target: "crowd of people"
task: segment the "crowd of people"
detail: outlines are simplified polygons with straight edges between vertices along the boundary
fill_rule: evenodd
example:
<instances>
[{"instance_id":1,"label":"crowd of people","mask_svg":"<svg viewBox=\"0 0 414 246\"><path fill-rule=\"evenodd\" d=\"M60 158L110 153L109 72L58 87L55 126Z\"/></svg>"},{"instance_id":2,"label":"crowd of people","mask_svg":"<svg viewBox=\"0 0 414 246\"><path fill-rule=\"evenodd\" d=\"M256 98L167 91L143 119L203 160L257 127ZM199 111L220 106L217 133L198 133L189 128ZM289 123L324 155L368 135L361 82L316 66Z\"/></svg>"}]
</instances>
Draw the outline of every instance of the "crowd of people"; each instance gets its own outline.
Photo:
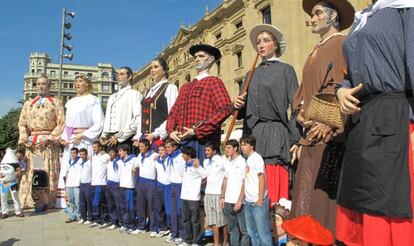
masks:
<instances>
[{"instance_id":1,"label":"crowd of people","mask_svg":"<svg viewBox=\"0 0 414 246\"><path fill-rule=\"evenodd\" d=\"M261 58L260 64L248 72L237 96L231 99L222 80L209 74L210 69L221 57L220 50L208 44L196 44L188 50L194 58L196 77L179 88L168 81L168 63L160 57L151 62L151 73L154 83L143 95L131 87L132 69L122 66L117 72L118 91L109 98L105 114L97 97L91 94L92 82L86 75L78 75L74 82L77 95L64 105L49 94L50 82L46 75L36 81L39 96L24 103L19 122L19 145L25 148L27 164L14 158L3 158L2 165L16 164L17 178L7 186L2 174L2 218L9 217L4 193L11 191L17 216L24 216L20 208L43 206L67 206L68 222L115 230L133 235L149 232L151 237L165 237L166 242L181 245L200 245L206 228L213 231L214 245L414 245L413 203L414 199L412 144L414 126L412 89L414 84L414 2L410 0L374 0L368 8L356 13L351 3L345 0L303 0L303 10L311 17L310 28L320 39L308 56L303 68L302 81L299 85L294 68L280 59L287 45L282 32L272 24L255 25L250 32L251 44ZM344 127L337 127L317 118L309 118L308 110L318 92L336 95L341 112L348 117ZM230 139L221 144L221 125L234 110L243 121L243 135L240 140ZM48 188L32 190L36 163L41 159L47 177ZM56 199L57 190L66 190L66 200ZM351 27L348 37L340 32Z\"/></svg>"}]
</instances>

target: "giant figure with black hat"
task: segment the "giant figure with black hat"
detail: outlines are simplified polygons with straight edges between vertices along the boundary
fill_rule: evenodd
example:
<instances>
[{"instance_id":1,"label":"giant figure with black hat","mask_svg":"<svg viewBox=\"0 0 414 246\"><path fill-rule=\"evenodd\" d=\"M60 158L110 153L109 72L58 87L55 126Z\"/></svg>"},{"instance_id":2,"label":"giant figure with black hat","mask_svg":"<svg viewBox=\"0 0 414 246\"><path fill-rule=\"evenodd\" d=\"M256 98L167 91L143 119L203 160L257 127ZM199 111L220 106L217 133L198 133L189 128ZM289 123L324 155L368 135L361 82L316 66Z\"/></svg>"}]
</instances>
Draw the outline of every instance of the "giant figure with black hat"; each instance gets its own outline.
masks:
<instances>
[{"instance_id":1,"label":"giant figure with black hat","mask_svg":"<svg viewBox=\"0 0 414 246\"><path fill-rule=\"evenodd\" d=\"M191 46L189 51L195 60L195 67L197 74L193 81L187 83L182 86L175 104L171 110L167 120L167 131L170 137L183 145L188 145L195 148L200 161L204 161L204 145L208 140L218 146L220 144L221 130L221 124L230 113L230 98L222 80L217 77L209 75L209 71L216 61L221 58L220 50L210 45L202 44Z\"/></svg>"},{"instance_id":2,"label":"giant figure with black hat","mask_svg":"<svg viewBox=\"0 0 414 246\"><path fill-rule=\"evenodd\" d=\"M292 148L293 156L299 155L297 149L301 149L295 179L292 196L292 218L310 214L324 226L335 233L336 213L336 197L337 183L344 150L344 137L339 133L344 131L322 123L315 119L309 119L305 116L312 98L322 86L322 93L334 93L336 86L342 82L346 74L346 64L342 49L343 43L346 37L341 31L349 27L353 23L354 9L347 0L303 0L303 10L311 17L310 26L312 32L320 36L320 40L310 53L303 68L302 82L294 99L294 111L298 114L297 121L304 129L298 144Z\"/></svg>"}]
</instances>

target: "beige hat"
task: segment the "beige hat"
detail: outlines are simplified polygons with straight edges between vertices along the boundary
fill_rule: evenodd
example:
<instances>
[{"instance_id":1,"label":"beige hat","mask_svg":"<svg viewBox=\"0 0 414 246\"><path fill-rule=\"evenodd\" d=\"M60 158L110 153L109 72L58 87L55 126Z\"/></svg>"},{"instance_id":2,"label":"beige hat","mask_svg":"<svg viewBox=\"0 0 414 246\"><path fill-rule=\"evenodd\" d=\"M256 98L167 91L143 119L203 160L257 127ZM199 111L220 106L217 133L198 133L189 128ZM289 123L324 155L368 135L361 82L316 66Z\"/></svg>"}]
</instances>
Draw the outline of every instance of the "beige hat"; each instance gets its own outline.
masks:
<instances>
[{"instance_id":1,"label":"beige hat","mask_svg":"<svg viewBox=\"0 0 414 246\"><path fill-rule=\"evenodd\" d=\"M11 148L7 148L6 151L5 155L2 160L1 163L2 164L10 164L19 163L19 161L18 161L16 156L14 152Z\"/></svg>"},{"instance_id":2,"label":"beige hat","mask_svg":"<svg viewBox=\"0 0 414 246\"><path fill-rule=\"evenodd\" d=\"M279 50L279 52L277 52L277 57L278 57L282 56L285 50L286 46L285 39L284 41L283 35L275 26L268 24L258 24L251 29L250 33L250 37L252 44L252 45L256 50L257 51L256 39L257 39L258 34L265 31L270 33L275 37L278 42Z\"/></svg>"}]
</instances>

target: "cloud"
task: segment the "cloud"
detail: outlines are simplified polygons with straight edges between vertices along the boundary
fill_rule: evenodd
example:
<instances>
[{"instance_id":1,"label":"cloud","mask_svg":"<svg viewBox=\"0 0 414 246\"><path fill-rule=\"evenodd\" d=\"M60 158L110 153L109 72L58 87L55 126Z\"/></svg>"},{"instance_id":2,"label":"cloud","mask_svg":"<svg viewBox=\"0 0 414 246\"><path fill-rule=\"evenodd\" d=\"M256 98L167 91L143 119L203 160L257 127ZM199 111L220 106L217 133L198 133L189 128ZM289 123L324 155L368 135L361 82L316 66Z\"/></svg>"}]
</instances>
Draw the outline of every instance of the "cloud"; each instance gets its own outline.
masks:
<instances>
[{"instance_id":1,"label":"cloud","mask_svg":"<svg viewBox=\"0 0 414 246\"><path fill-rule=\"evenodd\" d=\"M18 103L18 100L15 98L6 98L2 97L4 98L0 98L0 117L4 116L7 112L13 108L16 108L20 106Z\"/></svg>"}]
</instances>

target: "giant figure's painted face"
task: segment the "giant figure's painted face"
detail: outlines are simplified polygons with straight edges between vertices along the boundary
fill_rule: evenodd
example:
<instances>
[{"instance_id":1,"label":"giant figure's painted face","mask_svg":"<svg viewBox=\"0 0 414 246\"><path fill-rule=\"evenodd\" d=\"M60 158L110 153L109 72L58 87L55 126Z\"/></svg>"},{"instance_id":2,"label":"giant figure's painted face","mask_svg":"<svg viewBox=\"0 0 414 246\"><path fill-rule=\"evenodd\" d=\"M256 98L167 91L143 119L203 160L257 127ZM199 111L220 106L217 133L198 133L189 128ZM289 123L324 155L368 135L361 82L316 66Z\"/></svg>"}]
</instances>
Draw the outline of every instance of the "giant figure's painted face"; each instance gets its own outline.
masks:
<instances>
[{"instance_id":1,"label":"giant figure's painted face","mask_svg":"<svg viewBox=\"0 0 414 246\"><path fill-rule=\"evenodd\" d=\"M0 167L0 183L7 183L15 180L16 178L16 174L15 169L12 165L6 164L1 164Z\"/></svg>"}]
</instances>

